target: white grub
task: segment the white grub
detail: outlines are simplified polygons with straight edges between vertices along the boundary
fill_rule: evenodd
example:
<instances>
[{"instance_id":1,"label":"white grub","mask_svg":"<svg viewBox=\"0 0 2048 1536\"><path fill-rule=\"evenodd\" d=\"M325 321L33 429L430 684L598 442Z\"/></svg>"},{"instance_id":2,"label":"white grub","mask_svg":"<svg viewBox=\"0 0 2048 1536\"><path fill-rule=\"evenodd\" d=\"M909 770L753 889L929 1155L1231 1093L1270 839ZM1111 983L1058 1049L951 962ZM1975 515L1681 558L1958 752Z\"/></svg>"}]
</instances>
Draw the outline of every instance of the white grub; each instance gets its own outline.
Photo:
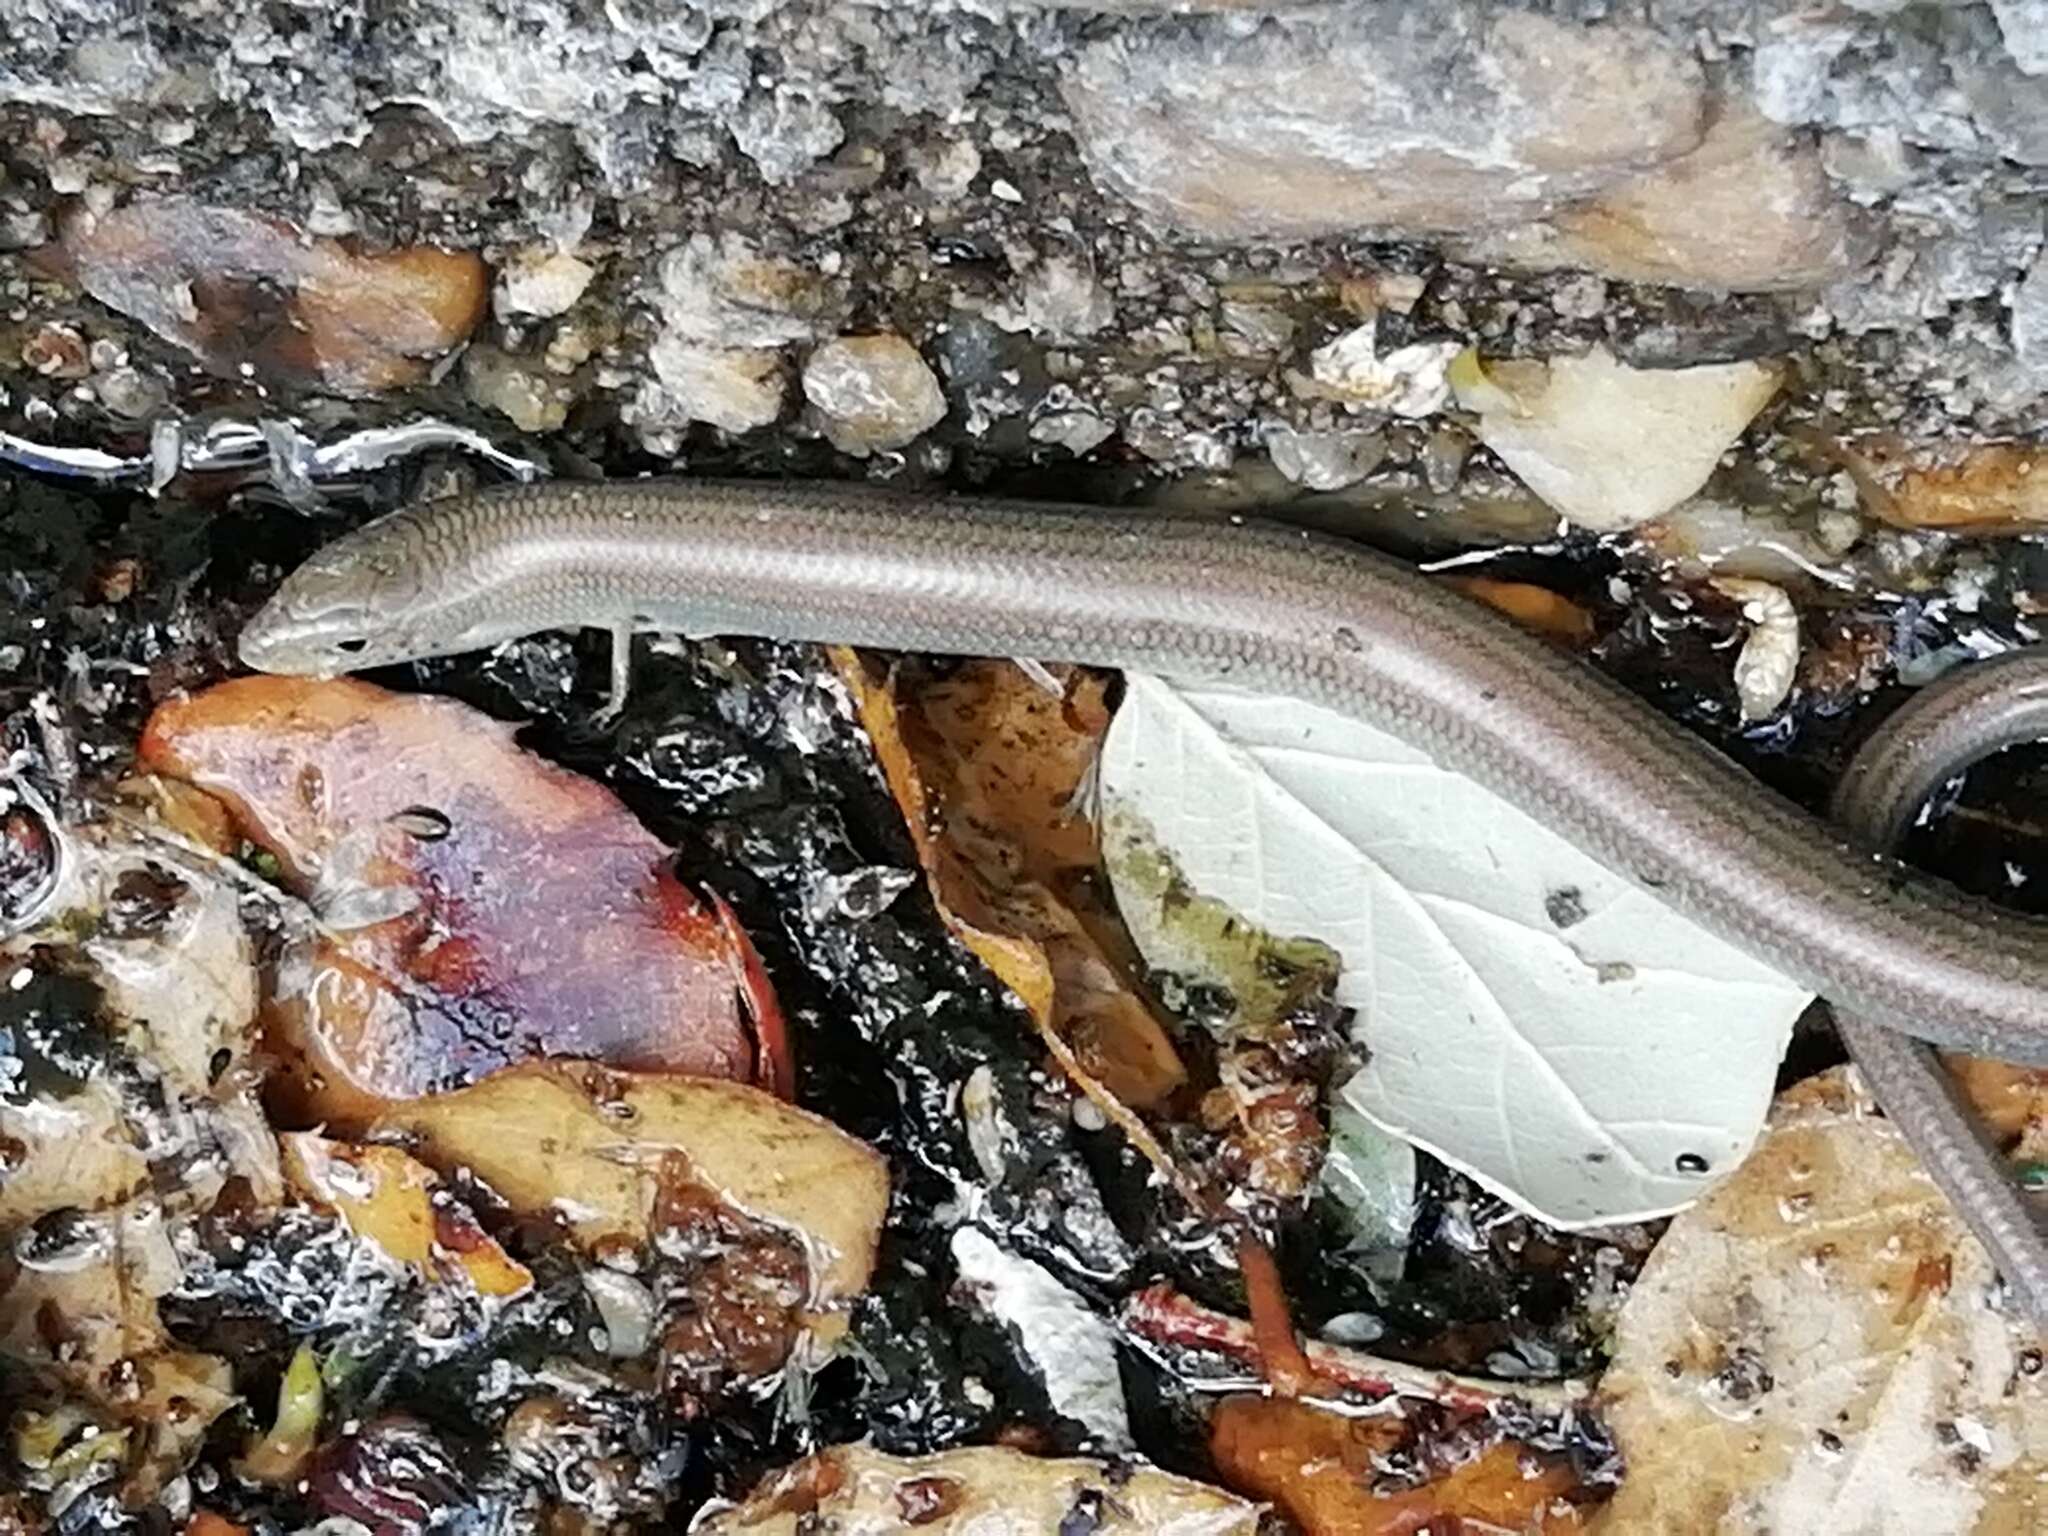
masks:
<instances>
[{"instance_id":1,"label":"white grub","mask_svg":"<svg viewBox=\"0 0 2048 1536\"><path fill-rule=\"evenodd\" d=\"M1790 692L1796 673L1800 652L1799 618L1792 600L1782 588L1765 581L1726 577L1713 580L1714 589L1742 604L1743 618L1752 627L1734 665L1734 678L1744 722L1751 722L1769 717L1781 708Z\"/></svg>"}]
</instances>

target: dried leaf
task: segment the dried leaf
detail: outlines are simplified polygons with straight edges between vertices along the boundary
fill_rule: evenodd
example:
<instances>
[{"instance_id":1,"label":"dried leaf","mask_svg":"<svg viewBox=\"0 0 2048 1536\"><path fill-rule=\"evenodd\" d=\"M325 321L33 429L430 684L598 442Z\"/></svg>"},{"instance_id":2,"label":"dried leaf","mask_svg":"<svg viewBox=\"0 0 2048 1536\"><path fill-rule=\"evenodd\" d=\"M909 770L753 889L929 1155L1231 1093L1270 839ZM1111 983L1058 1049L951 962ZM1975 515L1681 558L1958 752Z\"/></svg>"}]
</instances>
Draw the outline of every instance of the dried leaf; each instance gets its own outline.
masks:
<instances>
[{"instance_id":1,"label":"dried leaf","mask_svg":"<svg viewBox=\"0 0 2048 1536\"><path fill-rule=\"evenodd\" d=\"M1136 1462L1110 1464L1077 1458L1036 1458L1005 1447L971 1447L918 1457L896 1457L862 1445L830 1448L770 1476L737 1508L713 1514L696 1528L704 1536L794 1536L827 1529L837 1536L896 1536L910 1528L925 1536L1047 1536L1056 1532L1084 1532L1091 1536L1256 1536L1259 1508L1217 1489Z\"/></svg>"},{"instance_id":2,"label":"dried leaf","mask_svg":"<svg viewBox=\"0 0 2048 1536\"><path fill-rule=\"evenodd\" d=\"M108 1084L88 1082L69 1096L36 1095L19 1104L0 1099L0 1149L4 1149L7 1174L0 1182L0 1232L20 1229L45 1213L68 1207L91 1211L115 1206L145 1188L150 1173L138 1133L129 1125L119 1097Z\"/></svg>"},{"instance_id":3,"label":"dried leaf","mask_svg":"<svg viewBox=\"0 0 2048 1536\"><path fill-rule=\"evenodd\" d=\"M1136 941L1164 967L1186 959L1154 952L1167 928L1145 886L1126 875L1163 847L1190 887L1268 935L1307 935L1342 956L1337 1000L1355 1009L1370 1060L1343 1094L1374 1123L1431 1151L1557 1226L1640 1219L1681 1208L1738 1163L1764 1118L1777 1061L1808 994L1677 915L1485 790L1382 732L1314 705L1217 688L1183 689L1135 674L1104 745L1102 773L1110 870Z\"/></svg>"},{"instance_id":4,"label":"dried leaf","mask_svg":"<svg viewBox=\"0 0 2048 1536\"><path fill-rule=\"evenodd\" d=\"M181 1276L171 1225L212 1204L229 1176L239 1176L254 1201L274 1200L280 1188L274 1140L250 1089L247 1062L254 1035L255 959L231 886L164 865L123 826L96 822L68 827L65 876L45 925L23 936L19 953L0 955L6 1026L38 1014L63 1028L66 1043L46 1056L15 1034L16 1047L37 1059L25 1094L0 1099L0 1229L23 1241L0 1265L0 1377L91 1404L124 1461L123 1496L139 1507L182 1470L214 1421L238 1401L226 1361L179 1347L161 1322L157 1302ZM33 1223L46 1216L56 1251L23 1263ZM102 1071L101 1049L117 1054L131 1048L147 1074Z\"/></svg>"},{"instance_id":5,"label":"dried leaf","mask_svg":"<svg viewBox=\"0 0 2048 1536\"><path fill-rule=\"evenodd\" d=\"M1012 1337L1023 1360L1037 1372L1053 1412L1081 1424L1088 1432L1092 1449L1124 1453L1131 1448L1131 1430L1120 1376L1116 1336L1111 1324L1049 1270L1030 1259L1004 1249L978 1227L962 1226L953 1233L950 1246L960 1290Z\"/></svg>"},{"instance_id":6,"label":"dried leaf","mask_svg":"<svg viewBox=\"0 0 2048 1536\"><path fill-rule=\"evenodd\" d=\"M241 1477L260 1483L288 1485L297 1481L313 1454L324 1409L324 1390L318 1359L311 1345L301 1343L294 1353L280 1383L272 1428L254 1442L235 1468Z\"/></svg>"},{"instance_id":7,"label":"dried leaf","mask_svg":"<svg viewBox=\"0 0 2048 1536\"><path fill-rule=\"evenodd\" d=\"M1944 1062L1989 1130L2009 1146L2016 1143L2030 1147L2038 1144L2048 1149L2048 1069L1957 1055L1944 1055Z\"/></svg>"},{"instance_id":8,"label":"dried leaf","mask_svg":"<svg viewBox=\"0 0 2048 1536\"><path fill-rule=\"evenodd\" d=\"M817 1309L840 1309L864 1288L872 1271L890 1184L882 1156L827 1121L743 1084L677 1076L615 1072L576 1063L535 1063L502 1071L469 1088L392 1105L374 1129L379 1133L403 1133L421 1160L446 1175L466 1167L518 1212L559 1213L585 1244L620 1235L643 1244L651 1236L666 1183L681 1174L735 1212L801 1236L811 1257Z\"/></svg>"},{"instance_id":9,"label":"dried leaf","mask_svg":"<svg viewBox=\"0 0 2048 1536\"><path fill-rule=\"evenodd\" d=\"M232 855L239 842L227 810L218 799L181 780L153 774L140 774L124 780L116 787L123 800L136 806L150 824L155 825L185 842L223 856Z\"/></svg>"},{"instance_id":10,"label":"dried leaf","mask_svg":"<svg viewBox=\"0 0 2048 1536\"><path fill-rule=\"evenodd\" d=\"M2048 1528L2048 1385L2033 1328L1989 1305L1995 1273L1894 1127L1876 1116L1846 1068L1803 1082L1780 1097L1767 1132L1741 1170L1671 1225L1627 1297L1600 1397L1629 1472L1594 1528L1615 1533L1825 1531L1922 1536L1930 1532L2031 1532Z\"/></svg>"},{"instance_id":11,"label":"dried leaf","mask_svg":"<svg viewBox=\"0 0 2048 1536\"><path fill-rule=\"evenodd\" d=\"M1528 628L1571 646L1589 645L1596 635L1592 614L1574 602L1540 585L1479 577L1448 577L1446 583L1493 607Z\"/></svg>"},{"instance_id":12,"label":"dried leaf","mask_svg":"<svg viewBox=\"0 0 2048 1536\"><path fill-rule=\"evenodd\" d=\"M948 815L971 833L1006 840L1020 875L1049 885L1096 868L1098 841L1087 808L1075 803L1092 769L1110 718L1102 676L1077 669L1052 669L1051 676L1062 688L1057 695L1012 662L971 662L915 687L911 704L943 753L928 751L925 761L940 758L948 781Z\"/></svg>"},{"instance_id":13,"label":"dried leaf","mask_svg":"<svg viewBox=\"0 0 2048 1536\"><path fill-rule=\"evenodd\" d=\"M834 659L849 685L932 884L936 906L954 931L1024 1002L1060 1068L1195 1210L1220 1221L1229 1215L1222 1199L1174 1161L1135 1110L1156 1105L1184 1080L1185 1072L1158 1019L1122 979L1136 970L1120 921L1090 895L1069 907L1044 881L1078 894L1097 869L1095 829L1081 826L1073 803L1091 769L1105 712L1100 679L1071 669L1055 676L1057 696L1011 663L975 663L939 689L933 717L899 715L894 689L873 679L855 652L841 650ZM1248 1227L1236 1233L1234 1244L1267 1376L1283 1394L1305 1390L1315 1378L1293 1332L1287 1299L1269 1249ZM1312 1110L1302 1111L1290 1085L1245 1109L1280 1152L1272 1160L1306 1179L1320 1150L1320 1127ZM928 792L926 763L931 763L951 792ZM942 738L952 755L913 746L929 734ZM1313 1155L1294 1155L1305 1141Z\"/></svg>"},{"instance_id":14,"label":"dried leaf","mask_svg":"<svg viewBox=\"0 0 2048 1536\"><path fill-rule=\"evenodd\" d=\"M1098 859L1093 819L1073 804L1092 766L1107 715L1101 678L1072 669L1056 673L1065 691L1056 697L1011 663L974 662L904 698L896 684L871 677L858 657L844 652L839 659L941 908L955 932L1040 1020L1070 1043L1083 1066L1123 1103L1141 1111L1157 1106L1185 1081L1185 1069L1160 1019L1128 982L1136 967L1119 925L1090 887Z\"/></svg>"},{"instance_id":15,"label":"dried leaf","mask_svg":"<svg viewBox=\"0 0 2048 1536\"><path fill-rule=\"evenodd\" d=\"M100 1413L140 1428L149 1438L139 1477L145 1482L177 1472L216 1418L237 1403L226 1361L177 1347L159 1316L157 1299L176 1282L180 1270L158 1207L139 1203L100 1212L80 1223L79 1262L34 1268L10 1263L0 1275L0 1373L41 1382L92 1403ZM123 1390L131 1380L140 1390Z\"/></svg>"},{"instance_id":16,"label":"dried leaf","mask_svg":"<svg viewBox=\"0 0 2048 1536\"><path fill-rule=\"evenodd\" d=\"M1519 1380L1510 1385L1472 1378L1376 1356L1319 1340L1310 1340L1303 1348L1309 1375L1370 1402L1396 1396L1461 1412L1494 1412L1510 1400L1549 1416L1584 1412L1585 1388L1578 1382L1548 1383ZM1163 1284L1148 1287L1125 1302L1120 1318L1131 1335L1202 1356L1256 1365L1262 1356L1257 1329L1250 1323L1211 1309Z\"/></svg>"},{"instance_id":17,"label":"dried leaf","mask_svg":"<svg viewBox=\"0 0 2048 1536\"><path fill-rule=\"evenodd\" d=\"M395 1146L356 1146L303 1131L280 1137L286 1179L299 1197L332 1207L353 1232L372 1241L394 1260L409 1265L431 1280L448 1268L459 1266L482 1296L507 1297L529 1288L533 1276L483 1232L467 1209L440 1194L441 1186L430 1170Z\"/></svg>"}]
</instances>

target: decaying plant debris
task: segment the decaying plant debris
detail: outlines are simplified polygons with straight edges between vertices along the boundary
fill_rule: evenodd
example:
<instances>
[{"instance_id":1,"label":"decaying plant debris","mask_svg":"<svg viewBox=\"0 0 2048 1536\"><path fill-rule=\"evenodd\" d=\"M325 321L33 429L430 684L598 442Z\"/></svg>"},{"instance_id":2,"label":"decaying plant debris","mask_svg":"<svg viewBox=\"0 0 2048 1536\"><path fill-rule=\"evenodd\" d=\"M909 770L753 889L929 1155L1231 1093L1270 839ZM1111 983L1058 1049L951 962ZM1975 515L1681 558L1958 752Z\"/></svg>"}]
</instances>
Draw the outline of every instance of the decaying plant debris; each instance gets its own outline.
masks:
<instances>
[{"instance_id":1,"label":"decaying plant debris","mask_svg":"<svg viewBox=\"0 0 2048 1536\"><path fill-rule=\"evenodd\" d=\"M281 574L337 532L405 501L482 481L672 473L822 478L1279 517L1402 553L1624 682L1797 800L1817 808L1861 735L1911 690L1972 659L2039 640L2047 262L2041 242L2040 45L2028 5L1613 8L1217 5L556 5L537 0L234 8L45 0L0 27L0 1532L507 1532L1008 1530L1217 1532L1759 1528L1868 1513L1926 1530L2040 1524L2041 1354L1809 1019L1795 1029L1761 1150L1675 1221L1558 1228L1356 1111L1360 1050L1330 945L1249 922L1097 796L1121 679L1072 669L669 639L639 645L631 707L602 721L603 641L558 634L334 685L236 677L234 635ZM2017 751L1972 772L1914 833L1910 855L2023 910L2044 909L2036 762ZM2048 1148L2041 1073L1954 1062L2002 1148L2037 1179ZM1792 1380L1851 1333L1864 1345L1824 1392Z\"/></svg>"},{"instance_id":2,"label":"decaying plant debris","mask_svg":"<svg viewBox=\"0 0 2048 1536\"><path fill-rule=\"evenodd\" d=\"M1267 1368L1259 1344L1119 1322L1113 1299L1161 1279L1226 1309L1241 1305L1228 1203L1251 1174L1233 1154L1199 1203L1157 1199L1159 1176L1089 1106L919 887L892 874L917 865L843 682L821 655L716 645L648 659L641 695L611 738L583 736L575 650L546 640L438 671L432 689L537 722L529 737L587 780L534 780L492 735L493 773L447 778L465 735L391 736L392 697L355 684L240 683L171 697L142 731L122 703L97 720L25 709L14 833L18 977L6 999L13 1078L8 1203L16 1464L41 1518L114 1520L177 1506L250 1527L340 1515L401 1531L448 1507L495 1519L639 1520L746 1489L804 1450L862 1439L909 1457L995 1434L1034 1452L1146 1453L1194 1472L1211 1355L1241 1384ZM586 901L509 908L510 945L447 904L567 859L581 836L548 795L598 796L601 781L620 796L616 816L670 844L690 890L725 891L764 955L799 1102L838 1128L747 1084L649 1074L646 1063L434 1067L418 1089L330 1101L306 1091L389 1052L389 1033L346 1031L309 1067L302 1019L278 1015L281 999L384 992L400 1013L488 1023L518 954L517 916L576 934L579 955L625 918ZM951 1290L950 1231L963 1217L999 1236L998 1263L1050 1265L1112 1324L1103 1337L1135 1447L1063 1418L1018 1318ZM1406 1508L1427 1497L1430 1436L1470 1447L1517 1442L1543 1412L1581 1478L1607 1475L1598 1435L1505 1393L1462 1396L1424 1371L1386 1382L1325 1366L1297 1388L1414 1405ZM1198 1108L1221 1062L1205 1047L1144 1106L1170 1134L1158 1155L1189 1168L1245 1131ZM1040 715L1023 674L965 672L927 696L959 726L966 689ZM1313 1160L1257 1207L1265 1240L1312 1230ZM1007 814L1052 838L1077 809L1072 766ZM1024 744L1086 756L1102 716L1083 711L1072 749L1030 734L979 752L973 774L1001 781ZM1149 982L1126 970L1136 1028L1163 1040ZM543 863L473 857L461 844L513 849L535 836ZM725 966L729 994L763 985L759 968ZM645 1017L653 999L629 987L607 1005ZM1056 868L1086 874L1072 831ZM570 1034L551 1049L588 1057L592 1040ZM461 798L472 781L497 790L488 806ZM50 758L73 775L54 804ZM1409 1332L1442 1336L1424 1310Z\"/></svg>"}]
</instances>

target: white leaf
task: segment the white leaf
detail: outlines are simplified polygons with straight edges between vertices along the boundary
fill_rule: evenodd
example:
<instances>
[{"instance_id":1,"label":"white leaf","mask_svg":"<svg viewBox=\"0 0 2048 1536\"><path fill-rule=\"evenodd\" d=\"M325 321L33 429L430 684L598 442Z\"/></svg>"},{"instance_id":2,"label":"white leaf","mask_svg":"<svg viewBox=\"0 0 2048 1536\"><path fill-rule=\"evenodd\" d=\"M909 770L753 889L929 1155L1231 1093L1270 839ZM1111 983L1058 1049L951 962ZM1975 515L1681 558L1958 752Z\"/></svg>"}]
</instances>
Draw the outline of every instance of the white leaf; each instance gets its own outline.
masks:
<instances>
[{"instance_id":1,"label":"white leaf","mask_svg":"<svg viewBox=\"0 0 2048 1536\"><path fill-rule=\"evenodd\" d=\"M1499 798L1379 730L1301 701L1216 689L1185 689L1135 674L1105 741L1100 770L1109 867L1134 938L1153 964L1173 964L1129 881L1120 878L1133 822L1172 857L1189 885L1275 936L1317 938L1342 958L1338 1000L1354 1010L1370 1060L1342 1092L1370 1120L1428 1150L1544 1220L1565 1228L1644 1218L1681 1209L1740 1161L1759 1131L1791 1025L1811 996L1614 875Z\"/></svg>"}]
</instances>

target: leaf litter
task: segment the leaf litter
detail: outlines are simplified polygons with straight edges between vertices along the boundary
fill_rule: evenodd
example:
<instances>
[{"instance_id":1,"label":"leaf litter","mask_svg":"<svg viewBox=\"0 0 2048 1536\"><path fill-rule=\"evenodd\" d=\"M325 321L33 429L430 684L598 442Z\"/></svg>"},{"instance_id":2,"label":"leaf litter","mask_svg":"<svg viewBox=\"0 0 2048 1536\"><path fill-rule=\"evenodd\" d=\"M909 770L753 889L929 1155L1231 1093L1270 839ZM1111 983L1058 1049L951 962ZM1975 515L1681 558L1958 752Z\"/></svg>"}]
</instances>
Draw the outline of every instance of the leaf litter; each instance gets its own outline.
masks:
<instances>
[{"instance_id":1,"label":"leaf litter","mask_svg":"<svg viewBox=\"0 0 2048 1536\"><path fill-rule=\"evenodd\" d=\"M1114 734L1147 683L990 664L898 674L889 703L915 719L908 841L845 836L818 804L856 804L873 763L838 740L879 673L776 648L692 648L614 740L590 743L563 730L574 673L566 647L541 641L413 679L537 721L541 753L610 783L664 851L731 890L791 1006L800 1094L838 1128L735 1083L670 1090L633 1073L518 1065L364 1121L362 1142L293 1132L282 1179L261 1117L240 1146L269 1145L269 1188L173 1215L156 1359L161 1382L214 1382L245 1446L309 1396L278 1392L310 1350L326 1397L304 1512L359 1518L358 1489L376 1485L385 1510L528 1508L542 1468L612 1467L570 1503L589 1519L646 1518L679 1487L678 1434L708 1448L688 1497L753 1495L751 1520L820 1513L948 1528L968 1515L1052 1508L1110 1530L1147 1489L1237 1530L1268 1499L1309 1530L1597 1526L1617 1469L1595 1413L1612 1417L1637 1486L1663 1432L1631 1426L1627 1351L1676 1261L1625 1290L1652 1233L1601 1224L1579 1240L1486 1198L1428 1155L1390 1159L1344 1108L1345 1183L1323 1161L1329 1073L1345 1062L1321 1037L1344 1006L1349 954L1321 933L1244 912L1164 841L1128 844L1123 877L1194 914L1178 949L1131 948L1103 891L1087 806L1098 764L1115 828ZM1454 1246L1557 1280L1567 1311L1622 1349L1596 1400L1566 1377L1599 1354L1548 1353L1542 1328L1481 1325L1482 1302L1426 1315L1414 1278ZM158 860L208 851L180 875L227 912L291 868L158 781L143 787ZM94 1509L190 1455L188 1440L138 1449L116 1403L42 1423L40 1489L59 1468ZM35 1220L37 1271L163 1264L150 1213L120 1203L132 1180L93 1196L89 1222ZM1054 1386L1118 1379L1138 1447L1203 1447L1191 1471L1230 1482L1244 1498L1115 1459L1058 1426ZM211 964L191 1017L164 1010L148 1033L187 1083L256 976L254 952ZM1271 1235L1270 1284L1304 1324L1296 1376L1277 1375L1273 1312L1242 1322L1247 1254L1219 1262L1217 1236L1242 1221ZM1996 1422L1965 1413L1932 1431L1996 1515L2027 1467ZM908 938L935 916L991 965L1045 1034L975 1011L972 974ZM77 953L132 1015L163 995L133 937L101 922ZM386 807L383 827L406 845L438 850L469 822L438 793ZM2034 1085L1973 1070L2020 1155L2041 1145ZM1881 1289L1933 1305L1974 1274L1965 1240ZM339 933L405 923L420 907L403 903L316 901ZM1114 1127L1133 1128L1198 1208L1171 1216ZM1738 1135L1666 1246L1768 1157L1775 1131L1729 1184ZM480 1439L385 1408L388 1392L425 1405L452 1389ZM1563 644L1586 644L1584 616L1525 592L1511 597ZM159 922L147 879L114 879L123 922ZM886 1055L882 1070L814 1050L848 1030ZM1772 1397L1739 1346L1719 1390ZM1895 1444L1889 1425L1836 1436L1852 1458ZM230 1302L258 1321L253 1349L218 1332ZM1067 1380L1046 1340L1062 1314L1079 1349ZM1579 925L1607 910L1584 885L1561 908ZM133 1106L119 1095L98 1112L116 1147ZM947 1284L972 1273L1002 1305L981 1309ZM754 1453L738 1449L761 1402L775 1414ZM1092 1114L1063 1078L1088 1082L1115 1113ZM706 1093L723 1107L682 1114L655 1107ZM809 1144L835 1149L817 1172L787 1151ZM250 1104L251 1073L208 1085ZM40 1067L98 1058L70 1047L38 1056ZM1015 1442L964 1453L940 1447L1000 1434ZM1339 1339L1380 1339L1389 1356L1366 1355ZM521 1340L570 1339L552 1359Z\"/></svg>"}]
</instances>

